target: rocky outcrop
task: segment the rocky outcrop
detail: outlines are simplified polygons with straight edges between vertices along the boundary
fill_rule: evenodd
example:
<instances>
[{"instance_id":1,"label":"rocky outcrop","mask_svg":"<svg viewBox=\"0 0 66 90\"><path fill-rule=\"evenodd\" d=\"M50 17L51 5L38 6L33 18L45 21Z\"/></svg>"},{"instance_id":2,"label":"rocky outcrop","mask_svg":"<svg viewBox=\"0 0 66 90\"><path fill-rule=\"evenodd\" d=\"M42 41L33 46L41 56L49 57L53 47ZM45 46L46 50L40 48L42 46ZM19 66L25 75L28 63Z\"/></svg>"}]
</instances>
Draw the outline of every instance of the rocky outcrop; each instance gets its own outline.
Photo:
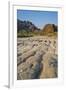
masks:
<instances>
[{"instance_id":1,"label":"rocky outcrop","mask_svg":"<svg viewBox=\"0 0 66 90\"><path fill-rule=\"evenodd\" d=\"M57 26L53 24L46 24L42 30L42 31L46 33L51 33L59 31L58 30Z\"/></svg>"}]
</instances>

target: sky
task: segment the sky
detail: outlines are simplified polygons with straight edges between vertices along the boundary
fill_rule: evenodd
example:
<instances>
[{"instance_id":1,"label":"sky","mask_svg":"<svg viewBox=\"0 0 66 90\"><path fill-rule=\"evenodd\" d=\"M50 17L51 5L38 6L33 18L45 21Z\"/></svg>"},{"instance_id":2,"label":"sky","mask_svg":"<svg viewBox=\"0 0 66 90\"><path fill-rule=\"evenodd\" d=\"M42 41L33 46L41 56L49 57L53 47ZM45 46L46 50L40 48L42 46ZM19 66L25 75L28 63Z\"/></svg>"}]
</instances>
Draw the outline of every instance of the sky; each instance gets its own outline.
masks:
<instances>
[{"instance_id":1,"label":"sky","mask_svg":"<svg viewBox=\"0 0 66 90\"><path fill-rule=\"evenodd\" d=\"M39 28L44 28L42 27L46 25L44 24L53 24L58 25L58 12L56 11L42 11L28 10L17 10L17 19L24 21L30 21Z\"/></svg>"}]
</instances>

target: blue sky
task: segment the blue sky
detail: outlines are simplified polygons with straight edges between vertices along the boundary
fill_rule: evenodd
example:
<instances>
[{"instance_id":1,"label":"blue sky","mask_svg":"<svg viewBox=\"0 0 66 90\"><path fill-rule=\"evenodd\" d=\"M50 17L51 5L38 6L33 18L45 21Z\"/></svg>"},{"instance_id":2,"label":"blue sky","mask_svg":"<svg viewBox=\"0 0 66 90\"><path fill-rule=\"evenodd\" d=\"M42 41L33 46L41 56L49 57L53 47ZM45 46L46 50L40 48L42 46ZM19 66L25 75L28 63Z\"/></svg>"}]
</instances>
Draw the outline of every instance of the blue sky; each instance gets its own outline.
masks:
<instances>
[{"instance_id":1,"label":"blue sky","mask_svg":"<svg viewBox=\"0 0 66 90\"><path fill-rule=\"evenodd\" d=\"M58 12L54 11L42 11L28 10L17 10L17 19L19 19L23 21L26 20L27 22L27 20L32 22L34 24L39 28L44 28L42 27L46 24L54 24L58 25Z\"/></svg>"}]
</instances>

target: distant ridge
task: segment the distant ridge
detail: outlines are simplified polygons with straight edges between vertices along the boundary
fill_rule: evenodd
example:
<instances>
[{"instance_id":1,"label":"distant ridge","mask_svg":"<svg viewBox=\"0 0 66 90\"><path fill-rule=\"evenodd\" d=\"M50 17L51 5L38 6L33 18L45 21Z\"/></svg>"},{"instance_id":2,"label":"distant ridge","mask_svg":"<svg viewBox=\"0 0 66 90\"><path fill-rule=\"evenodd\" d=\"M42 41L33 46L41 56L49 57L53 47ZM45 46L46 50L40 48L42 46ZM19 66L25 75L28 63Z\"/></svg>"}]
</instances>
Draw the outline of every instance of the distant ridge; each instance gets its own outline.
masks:
<instances>
[{"instance_id":1,"label":"distant ridge","mask_svg":"<svg viewBox=\"0 0 66 90\"><path fill-rule=\"evenodd\" d=\"M40 29L36 27L33 23L29 21L25 21L17 20L17 29L19 33L20 30L33 31L38 30Z\"/></svg>"},{"instance_id":2,"label":"distant ridge","mask_svg":"<svg viewBox=\"0 0 66 90\"><path fill-rule=\"evenodd\" d=\"M48 35L52 36L53 35L57 35L58 30L58 26L54 24L47 24L42 28L44 29L41 29L36 26L31 22L29 21L25 21L17 20L17 36L20 37L27 37L39 35Z\"/></svg>"}]
</instances>

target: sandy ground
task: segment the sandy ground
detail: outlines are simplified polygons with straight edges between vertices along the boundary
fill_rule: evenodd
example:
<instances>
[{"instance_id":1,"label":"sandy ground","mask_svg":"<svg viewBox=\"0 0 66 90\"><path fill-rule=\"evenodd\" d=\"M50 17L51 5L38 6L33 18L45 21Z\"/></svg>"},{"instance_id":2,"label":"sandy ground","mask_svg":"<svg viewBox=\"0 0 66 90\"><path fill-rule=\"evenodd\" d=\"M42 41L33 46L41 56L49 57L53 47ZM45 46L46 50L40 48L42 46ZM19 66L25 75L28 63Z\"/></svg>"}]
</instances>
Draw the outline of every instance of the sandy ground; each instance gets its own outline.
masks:
<instances>
[{"instance_id":1,"label":"sandy ground","mask_svg":"<svg viewBox=\"0 0 66 90\"><path fill-rule=\"evenodd\" d=\"M57 51L58 53L57 49L58 50L57 46L58 48L57 43L57 38L55 37L39 36L35 37L21 38L19 38L17 40L17 78L18 80L27 79L33 79L48 78L57 78L58 76L58 54Z\"/></svg>"}]
</instances>

